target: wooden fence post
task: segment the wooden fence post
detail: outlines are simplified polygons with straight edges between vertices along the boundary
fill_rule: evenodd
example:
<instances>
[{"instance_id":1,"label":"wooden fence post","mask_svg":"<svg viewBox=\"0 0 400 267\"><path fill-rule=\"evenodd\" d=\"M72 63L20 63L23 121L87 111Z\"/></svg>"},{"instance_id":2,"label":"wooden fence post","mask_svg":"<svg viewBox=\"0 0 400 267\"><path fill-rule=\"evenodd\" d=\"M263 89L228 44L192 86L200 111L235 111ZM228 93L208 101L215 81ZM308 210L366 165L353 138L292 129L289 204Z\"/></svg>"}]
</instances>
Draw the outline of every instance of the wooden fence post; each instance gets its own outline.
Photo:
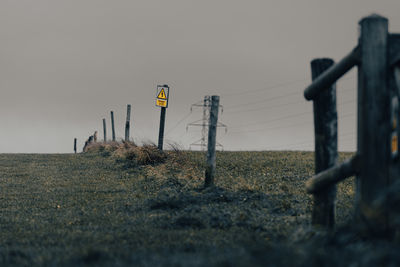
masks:
<instances>
[{"instance_id":1,"label":"wooden fence post","mask_svg":"<svg viewBox=\"0 0 400 267\"><path fill-rule=\"evenodd\" d=\"M129 134L130 130L130 118L131 110L131 106L129 103L127 106L127 114L125 128L125 141L128 142L129 140L130 132Z\"/></svg>"},{"instance_id":2,"label":"wooden fence post","mask_svg":"<svg viewBox=\"0 0 400 267\"><path fill-rule=\"evenodd\" d=\"M77 138L74 138L74 152L76 155L77 151Z\"/></svg>"},{"instance_id":3,"label":"wooden fence post","mask_svg":"<svg viewBox=\"0 0 400 267\"><path fill-rule=\"evenodd\" d=\"M390 177L389 184L391 185L395 184L398 180L400 176L400 146L399 142L400 132L400 110L399 106L400 88L400 66L399 61L398 65L393 68L393 74L389 79L389 84L392 96L391 115L391 129L392 133L391 148L392 162L391 160ZM400 229L396 228L397 222L398 214L394 213L388 215L388 225L389 229L397 229L397 235L400 236Z\"/></svg>"},{"instance_id":4,"label":"wooden fence post","mask_svg":"<svg viewBox=\"0 0 400 267\"><path fill-rule=\"evenodd\" d=\"M106 131L106 119L103 118L103 130L104 138L104 142L105 144L107 140Z\"/></svg>"},{"instance_id":5,"label":"wooden fence post","mask_svg":"<svg viewBox=\"0 0 400 267\"><path fill-rule=\"evenodd\" d=\"M314 123L315 137L315 173L317 174L335 165L338 157L337 138L337 121L336 98L336 87L334 83L328 90L321 91L313 100ZM333 185L314 193L314 203L312 215L312 224L332 228L335 222L335 207L336 185ZM321 59L316 59L311 62L312 78L314 80L335 63L332 59L323 58Z\"/></svg>"},{"instance_id":6,"label":"wooden fence post","mask_svg":"<svg viewBox=\"0 0 400 267\"><path fill-rule=\"evenodd\" d=\"M216 164L216 153L215 149L216 145L216 135L218 119L219 100L219 96L213 95L211 98L211 104L209 124L208 141L207 160L207 164L205 174L205 187L208 187L214 185L214 180Z\"/></svg>"},{"instance_id":7,"label":"wooden fence post","mask_svg":"<svg viewBox=\"0 0 400 267\"><path fill-rule=\"evenodd\" d=\"M112 110L111 113L111 119L112 135L112 141L115 142L115 131L114 118L114 114Z\"/></svg>"},{"instance_id":8,"label":"wooden fence post","mask_svg":"<svg viewBox=\"0 0 400 267\"><path fill-rule=\"evenodd\" d=\"M357 218L366 221L376 229L387 229L387 214L379 215L379 224L375 214L381 214L380 211L374 210L373 201L383 193L387 186L391 153L390 146L391 137L390 108L390 92L387 82L388 74L387 76L388 63L387 59L388 35L388 19L377 15L372 15L363 19L359 23L361 27L359 42L361 57L358 74L358 150L361 159L359 173L357 177L357 207L356 205Z\"/></svg>"}]
</instances>

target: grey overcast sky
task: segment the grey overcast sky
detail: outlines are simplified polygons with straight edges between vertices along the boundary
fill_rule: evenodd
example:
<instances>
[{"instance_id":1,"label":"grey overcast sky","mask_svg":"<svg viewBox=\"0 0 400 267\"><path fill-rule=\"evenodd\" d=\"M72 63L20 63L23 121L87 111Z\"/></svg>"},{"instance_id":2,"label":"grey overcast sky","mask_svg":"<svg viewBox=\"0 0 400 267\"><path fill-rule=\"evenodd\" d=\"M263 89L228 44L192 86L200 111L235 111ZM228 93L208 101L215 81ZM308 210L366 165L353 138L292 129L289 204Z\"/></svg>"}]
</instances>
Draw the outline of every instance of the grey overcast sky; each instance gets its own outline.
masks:
<instances>
[{"instance_id":1,"label":"grey overcast sky","mask_svg":"<svg viewBox=\"0 0 400 267\"><path fill-rule=\"evenodd\" d=\"M127 103L132 105L133 124L132 135L136 142L157 141L160 109L155 107L156 84L168 84L171 89L166 124L167 141L174 141L186 148L201 137L201 128L185 128L188 123L202 118L202 109L195 109L190 113L191 104L201 101L205 95L220 95L224 111L219 120L228 126L228 132L218 131L218 140L226 150L271 150L290 149L313 150L312 102L305 102L302 94L305 87L310 81L310 61L317 57L330 57L338 61L357 44L358 20L374 12L389 18L389 31L400 32L400 0L274 0L211 0L56 0L0 0L0 153L12 152L47 153L68 153L73 151L73 138L77 137L80 150L86 138L97 129L102 139L102 117L110 126L109 111L114 110L118 137L122 137ZM355 125L356 71L351 71L338 84L339 150L355 150Z\"/></svg>"}]
</instances>

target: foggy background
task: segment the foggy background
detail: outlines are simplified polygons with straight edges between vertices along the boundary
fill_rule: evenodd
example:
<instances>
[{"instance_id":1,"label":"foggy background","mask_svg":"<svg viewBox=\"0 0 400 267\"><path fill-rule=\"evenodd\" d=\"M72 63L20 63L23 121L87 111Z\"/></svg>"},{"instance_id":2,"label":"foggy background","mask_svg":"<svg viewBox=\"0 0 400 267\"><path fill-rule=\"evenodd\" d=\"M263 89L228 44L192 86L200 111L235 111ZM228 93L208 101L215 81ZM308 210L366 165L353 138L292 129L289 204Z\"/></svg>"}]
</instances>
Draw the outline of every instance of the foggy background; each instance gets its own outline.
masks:
<instances>
[{"instance_id":1,"label":"foggy background","mask_svg":"<svg viewBox=\"0 0 400 267\"><path fill-rule=\"evenodd\" d=\"M132 105L131 137L137 142L157 142L160 108L155 107L156 88L157 84L168 84L170 88L170 100L166 115L166 142L177 142L186 150L192 142L201 138L201 127L191 127L186 133L186 124L202 118L202 109L196 108L190 113L191 104L202 101L205 95L220 95L224 111L218 119L228 126L228 132L219 131L217 141L223 145L225 150L279 150L288 149L313 150L314 142L312 104L303 98L303 90L311 82L310 61L318 57L330 57L337 61L344 57L357 44L359 19L372 13L378 13L388 18L390 32L400 32L400 1L396 0L338 0L334 1L308 0L289 1L183 0L137 0L133 1L77 0L60 1L48 0L0 0L0 152L67 153L73 152L73 139L77 137L80 152L84 142L97 129L102 140L102 119L107 118L108 135L111 139L110 110L114 110L117 138L123 138L127 103ZM356 150L356 71L352 70L338 84L339 149L349 151Z\"/></svg>"}]
</instances>

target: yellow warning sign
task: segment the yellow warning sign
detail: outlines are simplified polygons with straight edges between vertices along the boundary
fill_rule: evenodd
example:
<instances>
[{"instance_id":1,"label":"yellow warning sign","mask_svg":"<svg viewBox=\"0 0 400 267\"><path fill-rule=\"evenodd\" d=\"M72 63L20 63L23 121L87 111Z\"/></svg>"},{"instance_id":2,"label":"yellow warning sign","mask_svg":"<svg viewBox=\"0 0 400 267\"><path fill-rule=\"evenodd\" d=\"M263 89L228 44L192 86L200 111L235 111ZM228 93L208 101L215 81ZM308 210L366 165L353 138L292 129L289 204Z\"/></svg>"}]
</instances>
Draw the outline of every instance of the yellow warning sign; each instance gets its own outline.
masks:
<instances>
[{"instance_id":1,"label":"yellow warning sign","mask_svg":"<svg viewBox=\"0 0 400 267\"><path fill-rule=\"evenodd\" d=\"M397 134L394 133L392 136L392 155L397 155L398 151L398 143Z\"/></svg>"},{"instance_id":2,"label":"yellow warning sign","mask_svg":"<svg viewBox=\"0 0 400 267\"><path fill-rule=\"evenodd\" d=\"M158 99L162 99L166 100L167 98L166 94L164 90L164 89L163 87L157 96Z\"/></svg>"},{"instance_id":3,"label":"yellow warning sign","mask_svg":"<svg viewBox=\"0 0 400 267\"><path fill-rule=\"evenodd\" d=\"M157 87L156 102L156 106L161 107L167 108L168 107L169 93L169 86L167 85L158 85Z\"/></svg>"},{"instance_id":4,"label":"yellow warning sign","mask_svg":"<svg viewBox=\"0 0 400 267\"><path fill-rule=\"evenodd\" d=\"M163 107L167 107L167 100L156 99L156 106Z\"/></svg>"}]
</instances>

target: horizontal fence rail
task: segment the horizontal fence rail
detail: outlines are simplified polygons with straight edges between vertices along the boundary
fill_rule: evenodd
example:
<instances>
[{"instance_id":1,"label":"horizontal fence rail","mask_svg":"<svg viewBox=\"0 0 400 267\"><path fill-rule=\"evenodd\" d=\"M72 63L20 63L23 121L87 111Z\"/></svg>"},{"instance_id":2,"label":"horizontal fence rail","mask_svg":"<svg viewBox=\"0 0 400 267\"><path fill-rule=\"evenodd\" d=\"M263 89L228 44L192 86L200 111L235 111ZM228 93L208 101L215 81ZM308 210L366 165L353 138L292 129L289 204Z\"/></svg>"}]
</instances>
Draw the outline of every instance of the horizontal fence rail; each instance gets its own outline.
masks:
<instances>
[{"instance_id":1,"label":"horizontal fence rail","mask_svg":"<svg viewBox=\"0 0 400 267\"><path fill-rule=\"evenodd\" d=\"M304 92L304 96L307 100L311 100L323 90L329 88L333 83L347 72L353 67L358 64L360 56L360 50L358 46L352 50L348 55L339 62L327 70L320 76L314 80L312 84L306 88Z\"/></svg>"},{"instance_id":2,"label":"horizontal fence rail","mask_svg":"<svg viewBox=\"0 0 400 267\"><path fill-rule=\"evenodd\" d=\"M349 177L353 176L357 173L359 157L355 156L340 164L319 173L310 179L306 183L306 187L307 193L312 194L320 191L327 187L335 184Z\"/></svg>"}]
</instances>

